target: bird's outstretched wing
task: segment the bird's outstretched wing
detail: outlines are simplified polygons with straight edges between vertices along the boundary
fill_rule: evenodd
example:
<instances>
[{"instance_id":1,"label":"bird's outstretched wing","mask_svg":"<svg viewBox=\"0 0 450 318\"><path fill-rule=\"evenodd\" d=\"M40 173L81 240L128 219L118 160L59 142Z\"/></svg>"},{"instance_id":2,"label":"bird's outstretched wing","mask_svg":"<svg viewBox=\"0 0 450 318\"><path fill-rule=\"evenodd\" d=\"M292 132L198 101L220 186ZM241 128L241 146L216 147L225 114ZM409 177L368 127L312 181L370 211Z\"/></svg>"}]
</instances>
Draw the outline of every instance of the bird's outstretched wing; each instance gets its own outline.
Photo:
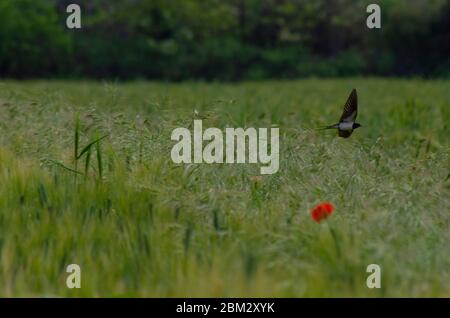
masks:
<instances>
[{"instance_id":1,"label":"bird's outstretched wing","mask_svg":"<svg viewBox=\"0 0 450 318\"><path fill-rule=\"evenodd\" d=\"M338 130L338 135L341 137L346 138L350 137L351 133L352 135L353 130Z\"/></svg>"},{"instance_id":2,"label":"bird's outstretched wing","mask_svg":"<svg viewBox=\"0 0 450 318\"><path fill-rule=\"evenodd\" d=\"M356 89L353 89L348 98L346 104L345 104L343 113L340 119L340 122L352 122L356 121L358 104L357 99L357 94Z\"/></svg>"}]
</instances>

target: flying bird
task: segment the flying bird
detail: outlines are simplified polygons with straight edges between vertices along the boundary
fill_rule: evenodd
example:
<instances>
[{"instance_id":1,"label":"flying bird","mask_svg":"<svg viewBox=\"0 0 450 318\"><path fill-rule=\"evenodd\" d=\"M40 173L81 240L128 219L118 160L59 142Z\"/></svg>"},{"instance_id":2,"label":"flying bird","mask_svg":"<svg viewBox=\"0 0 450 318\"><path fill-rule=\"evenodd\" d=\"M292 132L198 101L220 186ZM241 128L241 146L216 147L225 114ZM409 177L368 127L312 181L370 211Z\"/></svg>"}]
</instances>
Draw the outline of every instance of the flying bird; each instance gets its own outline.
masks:
<instances>
[{"instance_id":1,"label":"flying bird","mask_svg":"<svg viewBox=\"0 0 450 318\"><path fill-rule=\"evenodd\" d=\"M336 124L325 127L325 129L338 129L338 136L344 138L348 138L352 134L353 130L361 126L360 124L355 122L357 116L358 106L357 97L357 93L356 89L353 89L349 96L345 105L344 110L338 123Z\"/></svg>"}]
</instances>

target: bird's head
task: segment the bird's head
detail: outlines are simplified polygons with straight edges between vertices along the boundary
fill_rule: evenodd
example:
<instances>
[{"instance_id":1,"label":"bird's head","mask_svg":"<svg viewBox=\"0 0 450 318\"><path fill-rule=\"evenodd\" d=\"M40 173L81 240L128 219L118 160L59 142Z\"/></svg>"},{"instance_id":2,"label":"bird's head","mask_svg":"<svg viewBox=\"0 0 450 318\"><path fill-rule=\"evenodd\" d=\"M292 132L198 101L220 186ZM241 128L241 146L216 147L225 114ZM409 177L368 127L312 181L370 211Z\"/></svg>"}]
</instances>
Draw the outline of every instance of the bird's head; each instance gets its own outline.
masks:
<instances>
[{"instance_id":1,"label":"bird's head","mask_svg":"<svg viewBox=\"0 0 450 318\"><path fill-rule=\"evenodd\" d=\"M362 126L358 123L354 123L353 128L355 129L360 127Z\"/></svg>"}]
</instances>

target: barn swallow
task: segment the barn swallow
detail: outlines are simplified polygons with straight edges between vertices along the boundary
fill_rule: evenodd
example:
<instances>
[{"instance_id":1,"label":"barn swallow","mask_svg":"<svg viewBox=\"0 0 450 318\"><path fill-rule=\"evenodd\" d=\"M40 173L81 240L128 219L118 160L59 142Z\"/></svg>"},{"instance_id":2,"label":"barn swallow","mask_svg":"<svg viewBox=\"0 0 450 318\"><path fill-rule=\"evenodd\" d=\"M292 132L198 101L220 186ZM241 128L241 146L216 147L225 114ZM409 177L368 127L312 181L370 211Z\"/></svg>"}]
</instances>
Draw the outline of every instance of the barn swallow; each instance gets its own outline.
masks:
<instances>
[{"instance_id":1,"label":"barn swallow","mask_svg":"<svg viewBox=\"0 0 450 318\"><path fill-rule=\"evenodd\" d=\"M361 126L360 124L355 122L357 115L357 109L358 105L357 100L357 93L356 89L353 89L349 96L347 101L344 107L344 110L339 121L339 123L325 127L325 129L338 129L338 136L344 138L348 138L352 134L353 130Z\"/></svg>"}]
</instances>

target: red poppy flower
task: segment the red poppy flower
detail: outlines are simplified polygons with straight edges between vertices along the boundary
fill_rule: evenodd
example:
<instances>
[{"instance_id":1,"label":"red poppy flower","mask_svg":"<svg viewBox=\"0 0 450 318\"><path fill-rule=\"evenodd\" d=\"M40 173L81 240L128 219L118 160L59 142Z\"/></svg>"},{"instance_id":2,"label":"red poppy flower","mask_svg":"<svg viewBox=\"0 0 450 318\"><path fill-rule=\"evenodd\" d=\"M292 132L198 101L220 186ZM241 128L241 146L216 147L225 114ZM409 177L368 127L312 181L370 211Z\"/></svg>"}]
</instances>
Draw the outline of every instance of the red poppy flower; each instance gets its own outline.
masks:
<instances>
[{"instance_id":1,"label":"red poppy flower","mask_svg":"<svg viewBox=\"0 0 450 318\"><path fill-rule=\"evenodd\" d=\"M330 216L333 213L334 207L331 203L325 202L321 203L315 207L314 208L311 212L311 216L314 221L318 223Z\"/></svg>"}]
</instances>

